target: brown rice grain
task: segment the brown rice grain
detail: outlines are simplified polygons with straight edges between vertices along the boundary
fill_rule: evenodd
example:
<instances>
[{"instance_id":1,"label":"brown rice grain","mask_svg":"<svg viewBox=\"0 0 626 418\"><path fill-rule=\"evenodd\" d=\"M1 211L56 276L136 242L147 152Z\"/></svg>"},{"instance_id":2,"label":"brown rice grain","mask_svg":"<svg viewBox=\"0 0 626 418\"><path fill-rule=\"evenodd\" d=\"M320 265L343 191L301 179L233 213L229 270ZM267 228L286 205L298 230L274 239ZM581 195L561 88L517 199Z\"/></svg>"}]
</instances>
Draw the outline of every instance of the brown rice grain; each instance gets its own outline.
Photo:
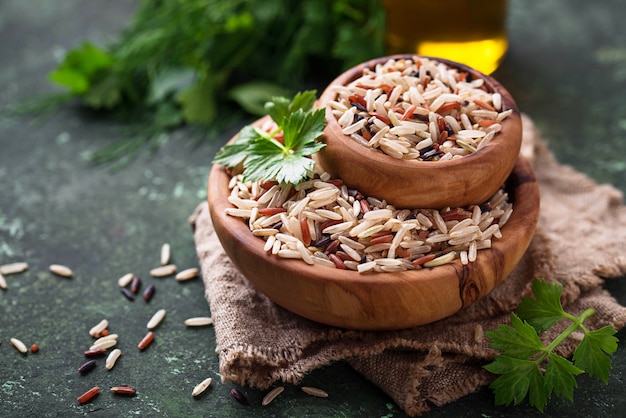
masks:
<instances>
[{"instance_id":1,"label":"brown rice grain","mask_svg":"<svg viewBox=\"0 0 626 418\"><path fill-rule=\"evenodd\" d=\"M284 387L280 386L274 388L263 397L262 402L262 406L266 406L268 405L277 397L284 391Z\"/></svg>"},{"instance_id":2,"label":"brown rice grain","mask_svg":"<svg viewBox=\"0 0 626 418\"><path fill-rule=\"evenodd\" d=\"M0 274L7 275L9 275L19 273L26 271L29 267L27 263L25 262L17 262L8 264L2 265L0 265Z\"/></svg>"},{"instance_id":3,"label":"brown rice grain","mask_svg":"<svg viewBox=\"0 0 626 418\"><path fill-rule=\"evenodd\" d=\"M310 395L318 397L323 397L325 398L329 396L328 393L321 389L313 387L306 386L302 386L301 389L304 392Z\"/></svg>"},{"instance_id":4,"label":"brown rice grain","mask_svg":"<svg viewBox=\"0 0 626 418\"><path fill-rule=\"evenodd\" d=\"M150 270L150 275L154 277L164 277L169 276L175 273L177 269L176 265L172 264L168 264L163 266L157 267Z\"/></svg>"},{"instance_id":5,"label":"brown rice grain","mask_svg":"<svg viewBox=\"0 0 626 418\"><path fill-rule=\"evenodd\" d=\"M68 267L63 265L57 264L51 264L49 267L50 272L62 277L68 278L72 277L73 273L71 269Z\"/></svg>"},{"instance_id":6,"label":"brown rice grain","mask_svg":"<svg viewBox=\"0 0 626 418\"><path fill-rule=\"evenodd\" d=\"M482 326L480 325L482 324L477 324L475 325L474 334L474 341L477 343L482 343L482 342L484 338L484 331Z\"/></svg>"},{"instance_id":7,"label":"brown rice grain","mask_svg":"<svg viewBox=\"0 0 626 418\"><path fill-rule=\"evenodd\" d=\"M198 277L199 271L199 269L194 267L195 268L189 268L182 271L176 274L175 279L176 280L180 282L181 281L185 281Z\"/></svg>"}]
</instances>

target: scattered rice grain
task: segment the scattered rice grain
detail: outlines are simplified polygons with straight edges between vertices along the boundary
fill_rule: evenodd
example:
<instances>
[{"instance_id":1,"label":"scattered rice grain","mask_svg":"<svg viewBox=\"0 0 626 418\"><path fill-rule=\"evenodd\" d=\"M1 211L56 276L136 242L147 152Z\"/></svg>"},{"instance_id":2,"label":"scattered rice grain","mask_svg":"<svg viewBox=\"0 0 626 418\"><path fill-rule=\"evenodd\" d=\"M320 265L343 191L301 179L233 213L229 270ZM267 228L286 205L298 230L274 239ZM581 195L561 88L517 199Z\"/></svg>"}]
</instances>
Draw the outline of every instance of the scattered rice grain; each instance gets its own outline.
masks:
<instances>
[{"instance_id":1,"label":"scattered rice grain","mask_svg":"<svg viewBox=\"0 0 626 418\"><path fill-rule=\"evenodd\" d=\"M122 353L121 350L116 348L116 349L112 350L108 356L107 357L105 363L105 367L107 370L111 370L115 365Z\"/></svg>"},{"instance_id":2,"label":"scattered rice grain","mask_svg":"<svg viewBox=\"0 0 626 418\"><path fill-rule=\"evenodd\" d=\"M164 277L169 276L175 273L177 269L176 265L172 264L162 266L151 269L150 271L150 275L154 277Z\"/></svg>"},{"instance_id":3,"label":"scattered rice grain","mask_svg":"<svg viewBox=\"0 0 626 418\"><path fill-rule=\"evenodd\" d=\"M186 281L197 277L199 272L199 268L188 268L176 274L175 279L178 281Z\"/></svg>"},{"instance_id":4,"label":"scattered rice grain","mask_svg":"<svg viewBox=\"0 0 626 418\"><path fill-rule=\"evenodd\" d=\"M72 277L73 273L71 269L68 267L63 265L57 264L53 264L49 266L49 270L53 273L59 276L63 277L68 278Z\"/></svg>"},{"instance_id":5,"label":"scattered rice grain","mask_svg":"<svg viewBox=\"0 0 626 418\"><path fill-rule=\"evenodd\" d=\"M160 257L160 264L163 266L169 264L171 255L171 251L170 244L168 243L164 243L161 248Z\"/></svg>"},{"instance_id":6,"label":"scattered rice grain","mask_svg":"<svg viewBox=\"0 0 626 418\"><path fill-rule=\"evenodd\" d=\"M90 329L89 334L94 337L98 338L100 336L101 332L107 328L109 324L108 320L104 319Z\"/></svg>"},{"instance_id":7,"label":"scattered rice grain","mask_svg":"<svg viewBox=\"0 0 626 418\"><path fill-rule=\"evenodd\" d=\"M313 387L306 386L302 386L301 389L304 392L310 395L318 397L322 397L325 398L329 396L328 393L321 389Z\"/></svg>"},{"instance_id":8,"label":"scattered rice grain","mask_svg":"<svg viewBox=\"0 0 626 418\"><path fill-rule=\"evenodd\" d=\"M29 267L27 263L25 262L17 262L8 264L2 265L0 265L0 274L7 275L9 275L19 273L26 271Z\"/></svg>"},{"instance_id":9,"label":"scattered rice grain","mask_svg":"<svg viewBox=\"0 0 626 418\"><path fill-rule=\"evenodd\" d=\"M10 338L10 341L13 346L20 352L24 354L26 354L28 350L25 344L20 340L16 338Z\"/></svg>"},{"instance_id":10,"label":"scattered rice grain","mask_svg":"<svg viewBox=\"0 0 626 418\"><path fill-rule=\"evenodd\" d=\"M83 404L88 402L98 395L100 389L97 385L84 393L77 398L78 403L82 405Z\"/></svg>"},{"instance_id":11,"label":"scattered rice grain","mask_svg":"<svg viewBox=\"0 0 626 418\"><path fill-rule=\"evenodd\" d=\"M133 273L127 273L118 279L118 283L119 287L124 287L128 286L131 282L134 276Z\"/></svg>"},{"instance_id":12,"label":"scattered rice grain","mask_svg":"<svg viewBox=\"0 0 626 418\"><path fill-rule=\"evenodd\" d=\"M185 320L184 323L186 326L191 327L205 326L213 324L213 321L211 317L193 317Z\"/></svg>"},{"instance_id":13,"label":"scattered rice grain","mask_svg":"<svg viewBox=\"0 0 626 418\"><path fill-rule=\"evenodd\" d=\"M148 322L146 327L150 330L151 330L155 329L162 321L165 317L166 313L166 309L159 309L159 310L155 312L155 313Z\"/></svg>"},{"instance_id":14,"label":"scattered rice grain","mask_svg":"<svg viewBox=\"0 0 626 418\"><path fill-rule=\"evenodd\" d=\"M277 397L284 391L284 387L280 386L273 388L271 391L266 394L262 400L262 406L266 406L270 404Z\"/></svg>"},{"instance_id":15,"label":"scattered rice grain","mask_svg":"<svg viewBox=\"0 0 626 418\"><path fill-rule=\"evenodd\" d=\"M201 382L195 386L192 392L192 396L194 397L198 396L204 392L210 387L212 382L212 377L211 379L210 377L205 379Z\"/></svg>"}]
</instances>

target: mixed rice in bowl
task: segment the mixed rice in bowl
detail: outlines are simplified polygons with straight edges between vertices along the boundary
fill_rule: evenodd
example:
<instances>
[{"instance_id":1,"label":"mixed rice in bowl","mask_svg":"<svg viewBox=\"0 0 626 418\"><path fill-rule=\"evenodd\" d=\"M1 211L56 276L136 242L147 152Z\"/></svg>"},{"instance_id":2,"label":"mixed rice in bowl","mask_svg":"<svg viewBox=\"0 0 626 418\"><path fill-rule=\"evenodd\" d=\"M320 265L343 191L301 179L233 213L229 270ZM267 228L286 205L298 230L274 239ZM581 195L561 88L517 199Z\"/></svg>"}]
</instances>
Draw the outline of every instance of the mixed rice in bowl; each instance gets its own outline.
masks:
<instances>
[{"instance_id":1,"label":"mixed rice in bowl","mask_svg":"<svg viewBox=\"0 0 626 418\"><path fill-rule=\"evenodd\" d=\"M520 260L531 241L538 217L540 192L530 164L521 156L514 137L512 147L517 147L514 165L495 189L484 198L464 205L449 203L434 207L398 205L382 196L366 192L349 181L328 171L328 133L324 131L325 148L313 155L314 165L306 178L295 185L263 179L245 180L240 165L230 169L215 163L209 176L208 189L209 208L216 234L230 259L256 289L284 308L312 320L339 327L368 330L399 329L428 323L448 316L466 307L488 293L510 273ZM441 162L442 154L430 161L418 161L414 158L396 158L379 149L370 151L401 164L424 164L448 167L482 160L481 154L501 138L504 129L517 136L515 120L520 114L504 110L494 117L495 123L483 123L485 130L471 135L489 142L473 151L465 149L461 136L480 127L454 130L452 141L465 150ZM281 135L280 130L270 116L266 116L252 125L262 135ZM358 165L367 159L362 153L368 149L358 140L347 138L358 150L355 159L347 162ZM342 116L327 109L340 106L326 102L326 121L333 119L337 127ZM375 182L382 175L367 166L364 182ZM359 129L374 130L373 125L354 117L353 122L362 125ZM415 182L408 173L400 172L400 180ZM432 107L446 107L446 97ZM509 102L496 94L495 101ZM436 137L447 135L440 129ZM236 135L228 144L237 143ZM461 110L450 104L449 110ZM383 128L389 133L394 127Z\"/></svg>"}]
</instances>

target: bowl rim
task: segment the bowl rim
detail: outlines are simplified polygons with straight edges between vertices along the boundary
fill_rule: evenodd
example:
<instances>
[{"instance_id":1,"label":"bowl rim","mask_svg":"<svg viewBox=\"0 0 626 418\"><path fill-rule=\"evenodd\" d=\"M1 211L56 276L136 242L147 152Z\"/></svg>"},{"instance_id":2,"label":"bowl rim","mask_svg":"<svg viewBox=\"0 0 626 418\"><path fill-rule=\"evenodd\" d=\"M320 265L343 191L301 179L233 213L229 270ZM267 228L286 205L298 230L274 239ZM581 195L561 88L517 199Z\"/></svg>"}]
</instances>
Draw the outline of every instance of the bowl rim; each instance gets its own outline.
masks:
<instances>
[{"instance_id":1,"label":"bowl rim","mask_svg":"<svg viewBox=\"0 0 626 418\"><path fill-rule=\"evenodd\" d=\"M521 126L521 115L517 105L509 91L499 82L494 78L466 65L447 59L437 57L412 54L395 54L372 59L349 68L335 78L323 91L318 100L318 104L326 109L326 118L325 141L328 142L327 130L332 132L338 141L341 135L347 140L342 142L351 154L366 157L392 167L400 169L428 169L449 170L458 166L470 164L476 160L480 161L484 155L490 154L501 148L512 146L504 141L502 133L508 130L510 126L515 125ZM442 161L398 160L380 151L360 144L343 134L337 120L332 113L332 109L329 102L335 99L338 93L332 89L337 85L345 85L353 81L361 75L364 69L372 68L389 60L412 59L416 57L440 62L450 67L472 74L472 78L483 78L491 93L498 92L502 95L502 106L503 110L513 109L512 113L501 122L502 128L493 138L490 142L475 152L458 159ZM519 153L521 146L521 138L519 139L515 153Z\"/></svg>"}]
</instances>

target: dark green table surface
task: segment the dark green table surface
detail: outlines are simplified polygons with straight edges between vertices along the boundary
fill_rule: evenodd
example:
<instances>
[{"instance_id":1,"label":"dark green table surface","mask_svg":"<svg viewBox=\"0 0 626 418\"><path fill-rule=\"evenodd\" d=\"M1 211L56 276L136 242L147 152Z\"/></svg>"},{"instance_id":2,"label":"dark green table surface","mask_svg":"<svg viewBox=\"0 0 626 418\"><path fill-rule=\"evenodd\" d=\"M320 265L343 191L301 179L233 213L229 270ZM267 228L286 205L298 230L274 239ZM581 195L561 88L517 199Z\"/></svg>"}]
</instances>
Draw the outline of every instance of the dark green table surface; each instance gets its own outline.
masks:
<instances>
[{"instance_id":1,"label":"dark green table surface","mask_svg":"<svg viewBox=\"0 0 626 418\"><path fill-rule=\"evenodd\" d=\"M304 384L325 388L332 395L327 399L312 398L291 387L269 407L259 407L263 393L243 387L251 403L244 407L228 396L232 385L220 383L213 328L189 329L182 324L185 317L210 315L200 279L180 284L172 279L151 279L148 270L158 265L161 244L170 242L175 263L181 268L198 266L188 217L205 196L205 185L213 153L233 132L225 133L223 141L191 150L185 129L169 135L157 155L144 155L124 170L114 173L107 168L90 166L84 156L120 137L120 128L72 108L66 108L53 118L39 123L32 117L0 117L0 264L25 260L31 267L26 273L7 277L9 289L0 293L0 417L117 416L193 417L256 416L401 417L405 416L387 395L341 363L307 375ZM620 0L596 2L577 0L526 1L511 0L509 17L510 51L495 76L511 91L522 111L532 116L558 158L597 179L626 191L626 35L626 3ZM0 107L40 93L55 91L45 78L63 51L87 39L103 44L130 20L136 2L119 0L102 2L71 0L44 1L4 0L0 3ZM613 359L613 369L608 386L582 375L573 403L557 398L547 407L544 417L601 417L626 415L626 346L621 346ZM76 372L91 341L87 330L103 318L109 318L111 331L119 334L123 357L109 373L101 365L85 377ZM483 389L454 403L432 410L426 417L524 417L540 415L526 404L515 407L494 407L491 390ZM149 305L141 299L131 302L122 297L115 281L126 272L133 272L158 288ZM158 330L156 342L144 353L135 349L149 317L160 307L168 310L167 318ZM37 354L20 355L9 343L11 336L42 347ZM107 388L127 382L139 390L134 398L113 397ZM74 278L65 279L53 276L46 270L51 263L68 264L74 271ZM213 390L198 399L191 398L192 387L206 377L214 378ZM96 384L104 390L94 401L80 407L75 398ZM606 285L622 304L626 304L626 281L614 280ZM626 341L624 330L617 337Z\"/></svg>"}]
</instances>

